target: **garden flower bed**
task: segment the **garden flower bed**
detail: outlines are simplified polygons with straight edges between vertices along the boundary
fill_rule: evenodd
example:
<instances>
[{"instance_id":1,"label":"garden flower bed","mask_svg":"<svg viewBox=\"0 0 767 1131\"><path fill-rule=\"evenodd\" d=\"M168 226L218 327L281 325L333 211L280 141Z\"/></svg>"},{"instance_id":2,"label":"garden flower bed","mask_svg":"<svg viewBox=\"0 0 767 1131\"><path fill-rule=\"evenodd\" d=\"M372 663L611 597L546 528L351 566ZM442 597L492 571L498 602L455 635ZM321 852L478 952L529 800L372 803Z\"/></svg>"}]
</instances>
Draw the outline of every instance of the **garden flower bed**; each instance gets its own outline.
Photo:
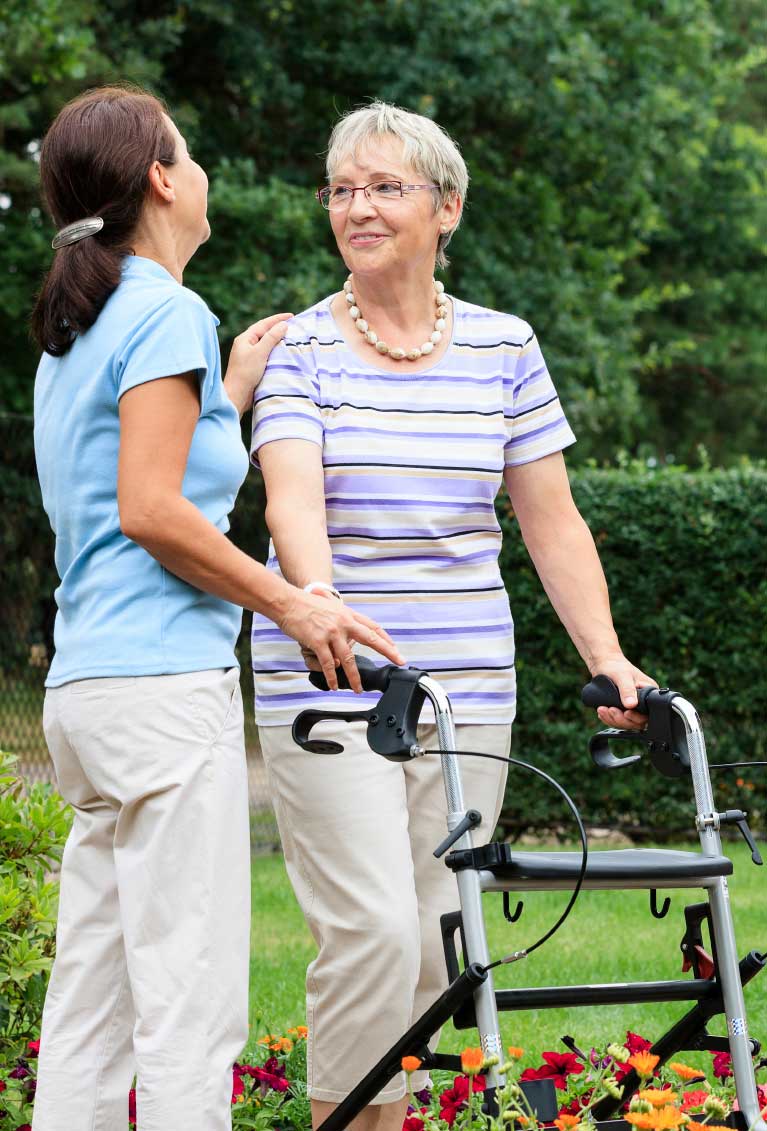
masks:
<instances>
[{"instance_id":1,"label":"garden flower bed","mask_svg":"<svg viewBox=\"0 0 767 1131\"><path fill-rule=\"evenodd\" d=\"M729 1053L715 1054L708 1072L677 1060L659 1068L658 1058L649 1052L650 1042L628 1031L625 1042L586 1052L569 1041L571 1052L544 1051L540 1064L524 1064L529 1059L522 1048L510 1047L505 1065L506 1084L499 1094L500 1114L489 1122L480 1111L487 1067L498 1060L486 1061L479 1048L466 1048L461 1055L462 1073L454 1077L437 1072L431 1089L410 1093L410 1105L402 1131L506 1131L510 1128L535 1131L548 1125L557 1131L587 1131L594 1126L593 1108L606 1096L618 1097L620 1081L632 1067L641 1076L642 1085L620 1118L600 1125L622 1131L714 1131L735 1126L736 1100ZM234 1065L232 1088L232 1120L234 1131L311 1131L310 1105L306 1092L305 1063L306 1027L299 1026L282 1035L267 1034L259 1039L251 1063L241 1062ZM0 1131L31 1131L39 1041L30 1041L9 1067L0 1066ZM558 1113L552 1124L540 1124L529 1105L520 1084L548 1079L556 1090ZM767 1058L756 1061L760 1105L767 1111ZM130 1131L138 1131L135 1090L130 1091L127 1107ZM402 1065L409 1079L421 1065L416 1057L405 1057Z\"/></svg>"}]
</instances>

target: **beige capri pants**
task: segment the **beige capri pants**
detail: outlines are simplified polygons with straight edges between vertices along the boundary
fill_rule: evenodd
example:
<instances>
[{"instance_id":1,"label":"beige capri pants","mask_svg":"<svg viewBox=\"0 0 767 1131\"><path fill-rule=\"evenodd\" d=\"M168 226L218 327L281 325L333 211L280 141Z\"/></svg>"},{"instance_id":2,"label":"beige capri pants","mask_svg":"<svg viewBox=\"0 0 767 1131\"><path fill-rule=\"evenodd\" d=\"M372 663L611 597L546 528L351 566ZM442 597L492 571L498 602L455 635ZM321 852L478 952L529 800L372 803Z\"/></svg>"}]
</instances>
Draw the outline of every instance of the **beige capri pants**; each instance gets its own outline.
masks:
<instances>
[{"instance_id":1,"label":"beige capri pants","mask_svg":"<svg viewBox=\"0 0 767 1131\"><path fill-rule=\"evenodd\" d=\"M368 749L365 723L340 724L325 721L312 729L312 737L332 737L344 743L344 754L329 756L305 752L293 742L289 726L260 727L259 734L272 791L288 875L319 950L307 971L307 1079L311 1099L338 1103L445 988L447 980L440 930L440 915L458 909L457 882L443 860L435 860L432 852L448 831L440 757L434 754L405 763L389 762ZM462 758L461 769L466 805L480 810L483 820L475 835L479 845L492 837L503 799L507 767L491 760ZM456 727L457 749L476 750L506 756L510 750L511 726L465 725ZM404 1075L399 1074L373 1103L391 1103L405 1096ZM419 726L418 739L427 750L438 746L435 725ZM426 1075L414 1074L415 1089L424 1086Z\"/></svg>"},{"instance_id":2,"label":"beige capri pants","mask_svg":"<svg viewBox=\"0 0 767 1131\"><path fill-rule=\"evenodd\" d=\"M47 690L43 722L60 792L75 810L62 863L56 957L44 1008L33 1131L117 1131L128 1127L128 1091L136 1073L138 1125L142 1131L231 1131L232 1066L247 1038L250 909L248 792L238 668L174 675L86 679Z\"/></svg>"}]
</instances>

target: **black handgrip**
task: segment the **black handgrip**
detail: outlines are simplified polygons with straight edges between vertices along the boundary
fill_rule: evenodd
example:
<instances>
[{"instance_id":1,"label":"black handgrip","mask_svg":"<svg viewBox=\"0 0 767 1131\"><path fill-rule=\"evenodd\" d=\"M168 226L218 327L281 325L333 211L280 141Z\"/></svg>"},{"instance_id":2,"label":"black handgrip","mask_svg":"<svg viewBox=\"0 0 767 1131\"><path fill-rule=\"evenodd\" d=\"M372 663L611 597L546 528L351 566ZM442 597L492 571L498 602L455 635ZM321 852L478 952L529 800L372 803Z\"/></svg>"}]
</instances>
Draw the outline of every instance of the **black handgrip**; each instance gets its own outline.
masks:
<instances>
[{"instance_id":1,"label":"black handgrip","mask_svg":"<svg viewBox=\"0 0 767 1131\"><path fill-rule=\"evenodd\" d=\"M356 656L355 658L364 691L385 691L388 685L391 672L398 670L395 665L389 664L378 666L371 660L363 656ZM309 681L317 688L325 691L329 690L327 680L323 673L314 671L309 674ZM350 686L345 671L341 667L337 671L338 686L340 690L349 690Z\"/></svg>"},{"instance_id":2,"label":"black handgrip","mask_svg":"<svg viewBox=\"0 0 767 1131\"><path fill-rule=\"evenodd\" d=\"M604 675L596 675L582 690L581 697L583 704L588 707L596 708L602 706L624 709L617 686L610 678ZM638 703L635 709L642 713L648 713L646 702L647 695L652 691L657 689L651 687L636 688Z\"/></svg>"}]
</instances>

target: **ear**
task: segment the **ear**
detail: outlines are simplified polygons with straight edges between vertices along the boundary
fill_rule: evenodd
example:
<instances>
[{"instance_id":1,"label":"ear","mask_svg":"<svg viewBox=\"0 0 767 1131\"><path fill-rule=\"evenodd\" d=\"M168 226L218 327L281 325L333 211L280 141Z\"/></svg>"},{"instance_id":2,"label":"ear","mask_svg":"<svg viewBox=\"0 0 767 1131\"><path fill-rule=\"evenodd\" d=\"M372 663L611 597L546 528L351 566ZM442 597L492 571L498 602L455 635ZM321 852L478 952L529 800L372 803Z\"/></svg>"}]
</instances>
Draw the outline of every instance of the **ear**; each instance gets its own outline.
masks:
<instances>
[{"instance_id":1,"label":"ear","mask_svg":"<svg viewBox=\"0 0 767 1131\"><path fill-rule=\"evenodd\" d=\"M456 193L450 196L447 201L442 204L438 212L440 227L440 232L445 233L451 231L456 227L459 222L462 213L463 203L462 198Z\"/></svg>"},{"instance_id":2,"label":"ear","mask_svg":"<svg viewBox=\"0 0 767 1131\"><path fill-rule=\"evenodd\" d=\"M148 179L151 196L160 203L173 203L175 199L175 188L169 168L158 161L154 161L148 172Z\"/></svg>"}]
</instances>

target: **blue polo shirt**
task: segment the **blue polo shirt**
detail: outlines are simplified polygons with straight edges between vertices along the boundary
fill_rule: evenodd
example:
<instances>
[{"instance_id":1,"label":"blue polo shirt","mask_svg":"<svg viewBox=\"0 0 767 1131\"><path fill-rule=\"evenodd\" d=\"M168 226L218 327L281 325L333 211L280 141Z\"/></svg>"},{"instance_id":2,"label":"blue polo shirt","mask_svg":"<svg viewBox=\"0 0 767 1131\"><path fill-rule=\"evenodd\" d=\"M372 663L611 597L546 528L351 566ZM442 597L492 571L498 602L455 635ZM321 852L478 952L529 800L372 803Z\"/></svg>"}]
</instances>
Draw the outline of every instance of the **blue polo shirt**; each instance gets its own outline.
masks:
<instances>
[{"instance_id":1,"label":"blue polo shirt","mask_svg":"<svg viewBox=\"0 0 767 1131\"><path fill-rule=\"evenodd\" d=\"M242 609L183 582L121 532L117 502L117 475L119 440L119 399L127 390L146 382L195 370L199 377L201 407L183 482L183 494L223 533L229 529L229 515L248 469L248 455L242 443L238 413L223 388L215 317L198 295L180 285L159 263L142 257L127 256L120 283L89 330L78 337L67 354L58 359L44 353L38 368L35 386L35 449L43 502L56 538L55 561L61 582L56 591L55 655L45 684L54 687L73 680L105 676L170 674L236 665L235 646L241 624Z\"/></svg>"}]
</instances>

